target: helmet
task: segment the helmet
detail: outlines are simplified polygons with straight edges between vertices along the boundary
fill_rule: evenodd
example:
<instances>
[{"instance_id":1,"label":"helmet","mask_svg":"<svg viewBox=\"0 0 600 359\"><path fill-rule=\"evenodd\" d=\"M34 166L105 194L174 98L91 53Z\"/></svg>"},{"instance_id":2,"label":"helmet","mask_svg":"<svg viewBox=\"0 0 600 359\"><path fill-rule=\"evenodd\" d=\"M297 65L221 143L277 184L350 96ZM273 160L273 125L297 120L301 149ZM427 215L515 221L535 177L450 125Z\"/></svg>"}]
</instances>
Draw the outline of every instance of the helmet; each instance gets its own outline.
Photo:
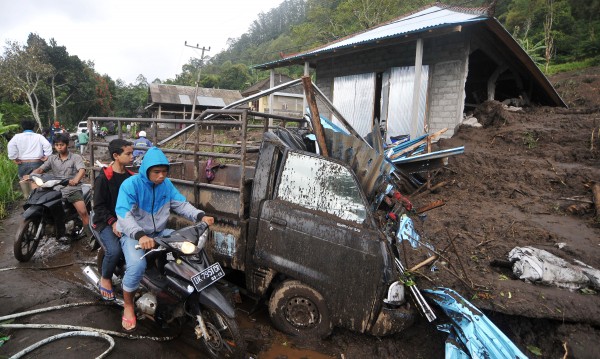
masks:
<instances>
[{"instance_id":1,"label":"helmet","mask_svg":"<svg viewBox=\"0 0 600 359\"><path fill-rule=\"evenodd\" d=\"M145 131L140 131L138 135L140 136L138 137L146 137L147 135Z\"/></svg>"}]
</instances>

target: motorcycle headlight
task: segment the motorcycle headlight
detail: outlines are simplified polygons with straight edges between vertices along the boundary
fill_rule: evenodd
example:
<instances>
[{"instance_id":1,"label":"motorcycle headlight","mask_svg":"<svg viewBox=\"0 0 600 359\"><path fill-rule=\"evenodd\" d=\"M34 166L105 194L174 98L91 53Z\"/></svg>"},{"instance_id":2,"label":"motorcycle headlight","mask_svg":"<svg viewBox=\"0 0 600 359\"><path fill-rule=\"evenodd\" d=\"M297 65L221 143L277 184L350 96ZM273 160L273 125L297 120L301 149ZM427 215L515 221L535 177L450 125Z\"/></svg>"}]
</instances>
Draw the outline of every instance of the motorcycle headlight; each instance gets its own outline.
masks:
<instances>
[{"instance_id":1,"label":"motorcycle headlight","mask_svg":"<svg viewBox=\"0 0 600 359\"><path fill-rule=\"evenodd\" d=\"M199 253L197 252L199 252L198 246L197 248L193 243L185 241L181 241L183 242L176 242L170 243L171 246L186 255Z\"/></svg>"}]
</instances>

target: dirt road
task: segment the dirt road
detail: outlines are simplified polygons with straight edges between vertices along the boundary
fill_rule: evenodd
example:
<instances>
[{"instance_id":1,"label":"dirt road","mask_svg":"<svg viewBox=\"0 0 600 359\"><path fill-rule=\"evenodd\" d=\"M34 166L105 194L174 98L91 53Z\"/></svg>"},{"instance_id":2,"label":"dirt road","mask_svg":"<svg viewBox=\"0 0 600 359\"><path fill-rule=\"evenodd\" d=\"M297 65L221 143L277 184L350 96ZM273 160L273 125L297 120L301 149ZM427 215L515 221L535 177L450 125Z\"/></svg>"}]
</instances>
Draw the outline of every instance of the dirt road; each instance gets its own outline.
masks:
<instances>
[{"instance_id":1,"label":"dirt road","mask_svg":"<svg viewBox=\"0 0 600 359\"><path fill-rule=\"evenodd\" d=\"M89 252L82 241L68 245L60 245L51 240L40 247L29 263L19 263L14 259L12 251L13 238L20 220L20 214L17 208L12 216L2 222L2 233L0 243L0 264L2 283L0 290L0 316L70 303L91 302L95 304L32 315L16 319L12 323L25 324L62 324L120 331L120 307L103 303L94 289L85 280L81 270L84 266L95 262L95 255ZM365 357L398 358L442 358L445 336L423 321L418 323L401 336L380 339L337 329L328 340L302 340L284 335L271 327L264 304L259 304L259 309L249 314L255 303L246 297L242 297L243 301L237 308L237 314L248 348L248 358L360 358ZM175 336L173 340L162 342L145 339L133 339L115 338L116 346L108 358L130 358L135 357L158 358L196 358L204 356L196 346L189 327L182 332L180 328L160 329L151 321L146 319L138 322L139 329L133 335L160 337ZM98 339L76 337L53 342L30 354L29 358L43 358L59 356L63 358L94 358L108 348L108 343ZM10 335L10 339L0 347L0 356L9 356L42 339L65 331L52 329L16 329L8 331L2 330L3 335Z\"/></svg>"}]
</instances>

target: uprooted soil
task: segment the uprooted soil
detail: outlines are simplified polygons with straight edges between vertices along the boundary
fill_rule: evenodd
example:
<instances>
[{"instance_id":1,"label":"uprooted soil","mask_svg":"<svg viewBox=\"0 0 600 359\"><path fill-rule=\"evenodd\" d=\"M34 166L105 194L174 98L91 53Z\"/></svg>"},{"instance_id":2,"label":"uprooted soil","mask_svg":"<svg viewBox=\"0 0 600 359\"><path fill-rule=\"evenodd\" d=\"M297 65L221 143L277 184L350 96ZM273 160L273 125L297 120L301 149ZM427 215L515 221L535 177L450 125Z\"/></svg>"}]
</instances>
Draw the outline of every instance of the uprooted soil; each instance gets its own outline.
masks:
<instances>
[{"instance_id":1,"label":"uprooted soil","mask_svg":"<svg viewBox=\"0 0 600 359\"><path fill-rule=\"evenodd\" d=\"M515 279L505 262L509 251L516 246L535 246L567 259L576 259L600 269L600 223L594 212L590 187L591 181L600 181L600 87L599 68L574 73L562 74L552 79L570 109L538 107L527 108L519 112L509 112L498 103L490 102L480 107L475 115L486 126L482 128L460 127L452 138L439 141L439 148L465 147L465 153L450 158L447 166L432 175L431 184L440 186L430 193L424 187L411 197L416 208L442 199L446 204L414 219L423 240L431 242L444 256L435 264L439 271L431 272L428 267L417 270L417 280L420 288L439 286L451 287L482 309L525 354L533 358L537 347L544 358L560 358L567 352L569 358L600 358L600 296L591 292L573 291L531 284ZM309 341L285 336L271 328L263 305L249 315L253 302L244 299L237 312L248 346L248 356L255 358L443 358L445 335L423 319L401 334L384 338L376 338L338 329L325 341ZM68 302L94 301L100 303L94 289L84 284L80 268L86 263L93 263L94 257L80 241L66 247L47 243L30 263L20 264L12 257L12 243L19 221L20 209L15 209L11 217L3 221L0 239L0 268L18 268L2 272L0 292L0 316ZM35 315L14 321L18 323L59 323L118 330L120 325L120 309L115 306L97 305ZM141 357L190 358L199 356L189 335L181 334L174 341L162 342L116 338L116 347L109 358ZM108 345L95 339L67 339L47 345L29 357L59 356L66 358L93 357L102 352ZM0 347L0 355L12 355L26 346L59 331L22 329L2 332L12 337ZM162 330L146 320L139 323L138 335L160 336L178 334ZM409 267L425 259L424 254L416 252L409 259ZM53 267L63 264L68 266L36 271L30 268Z\"/></svg>"}]
</instances>

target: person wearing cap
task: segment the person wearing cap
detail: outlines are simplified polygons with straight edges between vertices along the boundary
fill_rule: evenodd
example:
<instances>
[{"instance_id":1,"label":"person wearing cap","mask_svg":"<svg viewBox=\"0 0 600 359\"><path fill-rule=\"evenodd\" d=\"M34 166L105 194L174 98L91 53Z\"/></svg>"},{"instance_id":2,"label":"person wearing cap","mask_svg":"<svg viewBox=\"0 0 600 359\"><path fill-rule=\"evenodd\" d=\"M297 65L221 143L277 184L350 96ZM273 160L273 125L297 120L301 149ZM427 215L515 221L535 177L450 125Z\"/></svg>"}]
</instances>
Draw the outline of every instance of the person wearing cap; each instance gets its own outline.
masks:
<instances>
[{"instance_id":1,"label":"person wearing cap","mask_svg":"<svg viewBox=\"0 0 600 359\"><path fill-rule=\"evenodd\" d=\"M140 131L138 135L139 137L138 139L134 141L133 145L136 146L141 147L145 147L149 148L153 146L152 142L146 138L146 134L147 135L145 131ZM133 154L134 162L136 158L143 156L146 152L146 150L140 149L134 149Z\"/></svg>"},{"instance_id":2,"label":"person wearing cap","mask_svg":"<svg viewBox=\"0 0 600 359\"><path fill-rule=\"evenodd\" d=\"M33 132L35 126L35 122L31 120L22 120L21 125L23 132L15 135L8 143L7 148L8 158L14 161L18 166L18 175L20 179L29 174L34 170L41 166L52 153L52 147L48 140L43 136Z\"/></svg>"},{"instance_id":3,"label":"person wearing cap","mask_svg":"<svg viewBox=\"0 0 600 359\"><path fill-rule=\"evenodd\" d=\"M153 237L169 235L173 230L166 227L171 211L192 221L202 221L211 226L214 222L214 217L205 216L205 212L194 207L177 189L167 176L170 164L165 154L158 147L151 147L143 158L138 174L125 179L119 189L115 210L117 218L117 231L122 234L120 241L126 264L126 269L122 281L124 308L122 319L122 326L125 331L133 331L136 327L136 319L133 299L142 279L146 266L144 250L152 249L155 244ZM140 249L135 249L138 244Z\"/></svg>"}]
</instances>

